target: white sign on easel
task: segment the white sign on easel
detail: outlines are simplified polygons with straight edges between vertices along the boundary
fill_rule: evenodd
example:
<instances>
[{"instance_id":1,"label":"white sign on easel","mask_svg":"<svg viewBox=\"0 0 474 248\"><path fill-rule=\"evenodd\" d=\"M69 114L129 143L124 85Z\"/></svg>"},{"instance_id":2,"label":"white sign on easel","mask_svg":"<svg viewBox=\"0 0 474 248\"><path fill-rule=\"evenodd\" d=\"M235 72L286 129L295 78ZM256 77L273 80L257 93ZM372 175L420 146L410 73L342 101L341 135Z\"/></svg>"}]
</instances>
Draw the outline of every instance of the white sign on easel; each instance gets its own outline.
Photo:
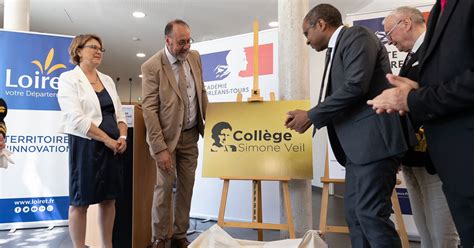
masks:
<instances>
[{"instance_id":1,"label":"white sign on easel","mask_svg":"<svg viewBox=\"0 0 474 248\"><path fill-rule=\"evenodd\" d=\"M345 179L345 167L340 164L337 160L330 144L329 137L328 140L328 150L329 174L329 178L334 179Z\"/></svg>"}]
</instances>

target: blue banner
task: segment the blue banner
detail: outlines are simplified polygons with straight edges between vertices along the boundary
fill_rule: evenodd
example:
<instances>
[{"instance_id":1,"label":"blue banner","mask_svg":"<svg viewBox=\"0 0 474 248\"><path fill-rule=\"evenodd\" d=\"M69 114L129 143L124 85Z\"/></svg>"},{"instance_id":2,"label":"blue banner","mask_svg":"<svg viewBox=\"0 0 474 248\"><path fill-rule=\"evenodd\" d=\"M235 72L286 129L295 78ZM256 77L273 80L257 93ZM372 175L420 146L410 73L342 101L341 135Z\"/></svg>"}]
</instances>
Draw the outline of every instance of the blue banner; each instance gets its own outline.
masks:
<instances>
[{"instance_id":1,"label":"blue banner","mask_svg":"<svg viewBox=\"0 0 474 248\"><path fill-rule=\"evenodd\" d=\"M382 23L384 18L383 17L379 17L379 18L366 19L362 20L354 21L354 26L364 26L369 28L372 29L377 36L384 45L388 45L388 40L384 30L383 25Z\"/></svg>"},{"instance_id":2,"label":"blue banner","mask_svg":"<svg viewBox=\"0 0 474 248\"><path fill-rule=\"evenodd\" d=\"M0 199L0 223L7 223L30 222L37 221L60 220L67 220L68 218L69 196L61 196L59 197L40 197L20 198Z\"/></svg>"},{"instance_id":3,"label":"blue banner","mask_svg":"<svg viewBox=\"0 0 474 248\"><path fill-rule=\"evenodd\" d=\"M0 97L6 101L8 108L8 114L5 119L8 130L6 140L7 148L13 151L12 159L15 163L0 171L0 226L8 228L23 222L34 223L29 227L47 225L48 221L58 221L67 220L69 204L68 195L68 153L67 136L59 133L57 125L61 119L57 95L60 74L74 67L69 62L68 49L73 37L33 33L0 30Z\"/></svg>"},{"instance_id":4,"label":"blue banner","mask_svg":"<svg viewBox=\"0 0 474 248\"><path fill-rule=\"evenodd\" d=\"M406 188L396 188L396 190L398 197L401 210L402 214L407 215L412 215L412 210L411 208L409 196Z\"/></svg>"},{"instance_id":5,"label":"blue banner","mask_svg":"<svg viewBox=\"0 0 474 248\"><path fill-rule=\"evenodd\" d=\"M62 72L72 69L73 65L69 63L69 59L68 48L71 41L70 37L14 32L0 30L0 95L7 103L9 109L34 110L50 110L59 111L59 105L57 99L57 93L59 76Z\"/></svg>"}]
</instances>

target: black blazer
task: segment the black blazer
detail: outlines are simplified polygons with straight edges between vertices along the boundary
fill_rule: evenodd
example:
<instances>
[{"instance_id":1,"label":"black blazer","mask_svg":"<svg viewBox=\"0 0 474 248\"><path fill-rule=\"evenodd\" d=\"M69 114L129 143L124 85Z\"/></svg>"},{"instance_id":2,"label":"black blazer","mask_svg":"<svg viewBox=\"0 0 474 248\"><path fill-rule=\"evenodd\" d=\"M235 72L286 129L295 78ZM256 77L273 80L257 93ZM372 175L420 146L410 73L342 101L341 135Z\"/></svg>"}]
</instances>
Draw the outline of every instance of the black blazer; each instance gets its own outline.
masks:
<instances>
[{"instance_id":1,"label":"black blazer","mask_svg":"<svg viewBox=\"0 0 474 248\"><path fill-rule=\"evenodd\" d=\"M402 159L402 163L404 166L415 167L425 167L427 171L431 174L436 174L436 171L429 156L427 152L415 151L414 147L411 147ZM419 48L416 52L412 54L410 59L406 60L399 73L399 77L400 76L406 77L417 82L418 82L419 78L419 52L421 48ZM417 130L422 126L422 123L418 123L414 122L410 113L407 118L408 118L412 121L412 125L418 134L416 135L421 137L424 135Z\"/></svg>"},{"instance_id":2,"label":"black blazer","mask_svg":"<svg viewBox=\"0 0 474 248\"><path fill-rule=\"evenodd\" d=\"M416 142L411 128L411 141L406 141L402 128L400 116L396 115L377 115L371 107L366 104L367 100L373 98L389 87L385 74L391 72L386 49L375 35L368 28L357 26L348 28L344 27L339 34L336 44L329 77L328 96L325 101L312 108L309 112L309 117L316 128L328 126L328 134L336 157L339 163L344 165L347 158L357 164L364 164L402 154L408 149L408 145Z\"/></svg>"},{"instance_id":3,"label":"black blazer","mask_svg":"<svg viewBox=\"0 0 474 248\"><path fill-rule=\"evenodd\" d=\"M431 11L428 23L428 27L424 42L424 47L420 52L420 76L419 81L421 89L410 92L408 99L409 109L413 117L424 124L428 145L429 152L437 171L445 186L449 190L465 196L474 196L474 163L471 158L474 150L474 0L448 0L443 14L440 10L440 1L438 0Z\"/></svg>"},{"instance_id":4,"label":"black blazer","mask_svg":"<svg viewBox=\"0 0 474 248\"><path fill-rule=\"evenodd\" d=\"M417 81L418 81L419 75L418 76L419 70L419 52L421 47L416 51L418 52L413 53L410 60L405 62L400 70L399 75L399 76L406 77L412 80Z\"/></svg>"}]
</instances>

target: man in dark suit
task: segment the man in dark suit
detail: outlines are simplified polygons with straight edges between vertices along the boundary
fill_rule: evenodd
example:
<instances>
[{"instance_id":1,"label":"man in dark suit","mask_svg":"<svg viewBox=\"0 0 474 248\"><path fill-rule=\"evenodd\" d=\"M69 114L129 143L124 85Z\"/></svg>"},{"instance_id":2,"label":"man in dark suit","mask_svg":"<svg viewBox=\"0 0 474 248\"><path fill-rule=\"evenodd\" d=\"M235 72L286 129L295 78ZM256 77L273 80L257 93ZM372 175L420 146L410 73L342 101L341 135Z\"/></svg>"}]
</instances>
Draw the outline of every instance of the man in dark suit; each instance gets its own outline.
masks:
<instances>
[{"instance_id":1,"label":"man in dark suit","mask_svg":"<svg viewBox=\"0 0 474 248\"><path fill-rule=\"evenodd\" d=\"M454 248L458 246L459 239L445 196L442 190L442 183L435 171L426 150L426 140L424 136L424 131L418 122L412 124L418 129L417 136L419 140L419 144L411 148L402 159L402 170L409 196L414 221L420 237L422 247L440 248L447 247ZM396 46L399 51L408 53L399 75L413 80L418 82L419 62L418 58L421 45L425 36L426 27L424 18L421 12L416 8L404 6L396 9L387 16L384 21L384 28L389 44Z\"/></svg>"},{"instance_id":2,"label":"man in dark suit","mask_svg":"<svg viewBox=\"0 0 474 248\"><path fill-rule=\"evenodd\" d=\"M401 247L400 240L393 224L389 219L392 209L390 198L395 186L400 155L408 149L400 118L395 115L377 115L365 102L389 87L385 74L391 71L386 49L372 31L360 26L348 28L343 26L340 12L334 7L328 4L320 4L313 8L305 17L303 23L303 32L307 39L307 44L317 51L328 50L325 70L319 104L308 111L296 110L289 112L285 125L289 128L303 133L312 125L318 129L327 126L330 142L338 162L346 167L345 214L350 232L352 247Z\"/></svg>"},{"instance_id":3,"label":"man in dark suit","mask_svg":"<svg viewBox=\"0 0 474 248\"><path fill-rule=\"evenodd\" d=\"M389 81L397 87L385 91L379 96L369 102L379 113L388 112L410 112L412 117L423 123L428 144L428 150L437 172L443 183L443 188L463 247L474 247L474 168L472 160L472 154L474 147L474 0L438 0L431 11L428 23L428 27L423 48L420 55L420 66L419 84L406 78L388 75Z\"/></svg>"}]
</instances>

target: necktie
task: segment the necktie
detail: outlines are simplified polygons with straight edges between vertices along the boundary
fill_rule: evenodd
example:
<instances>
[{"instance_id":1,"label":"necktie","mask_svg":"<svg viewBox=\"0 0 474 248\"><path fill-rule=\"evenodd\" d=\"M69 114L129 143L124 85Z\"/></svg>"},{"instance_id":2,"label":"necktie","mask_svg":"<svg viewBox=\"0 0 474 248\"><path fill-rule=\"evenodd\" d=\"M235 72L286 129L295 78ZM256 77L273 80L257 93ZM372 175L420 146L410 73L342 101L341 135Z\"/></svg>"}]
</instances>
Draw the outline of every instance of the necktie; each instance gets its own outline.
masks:
<instances>
[{"instance_id":1,"label":"necktie","mask_svg":"<svg viewBox=\"0 0 474 248\"><path fill-rule=\"evenodd\" d=\"M414 53L413 52L409 52L406 57L402 66L400 69L399 76L406 76L409 69L410 64L411 64L410 62L412 58Z\"/></svg>"},{"instance_id":2,"label":"necktie","mask_svg":"<svg viewBox=\"0 0 474 248\"><path fill-rule=\"evenodd\" d=\"M185 61L179 61L179 59L176 63L178 64L178 70L179 74L178 87L180 91L181 96L183 100L184 106L184 121L183 125L188 121L189 109L189 102L187 90L188 85L184 69L184 65Z\"/></svg>"},{"instance_id":3,"label":"necktie","mask_svg":"<svg viewBox=\"0 0 474 248\"><path fill-rule=\"evenodd\" d=\"M441 12L443 12L447 2L447 0L441 0L440 5L441 3Z\"/></svg>"},{"instance_id":4,"label":"necktie","mask_svg":"<svg viewBox=\"0 0 474 248\"><path fill-rule=\"evenodd\" d=\"M326 77L328 73L329 64L331 56L332 48L330 47L328 47L326 53L325 61L325 65L323 75L320 92L319 96L318 103L320 103L325 100L324 99L326 94L327 84L328 81Z\"/></svg>"},{"instance_id":5,"label":"necktie","mask_svg":"<svg viewBox=\"0 0 474 248\"><path fill-rule=\"evenodd\" d=\"M412 58L414 53L413 52L409 52L407 55L405 60L403 66L404 67L409 65L410 61Z\"/></svg>"}]
</instances>

